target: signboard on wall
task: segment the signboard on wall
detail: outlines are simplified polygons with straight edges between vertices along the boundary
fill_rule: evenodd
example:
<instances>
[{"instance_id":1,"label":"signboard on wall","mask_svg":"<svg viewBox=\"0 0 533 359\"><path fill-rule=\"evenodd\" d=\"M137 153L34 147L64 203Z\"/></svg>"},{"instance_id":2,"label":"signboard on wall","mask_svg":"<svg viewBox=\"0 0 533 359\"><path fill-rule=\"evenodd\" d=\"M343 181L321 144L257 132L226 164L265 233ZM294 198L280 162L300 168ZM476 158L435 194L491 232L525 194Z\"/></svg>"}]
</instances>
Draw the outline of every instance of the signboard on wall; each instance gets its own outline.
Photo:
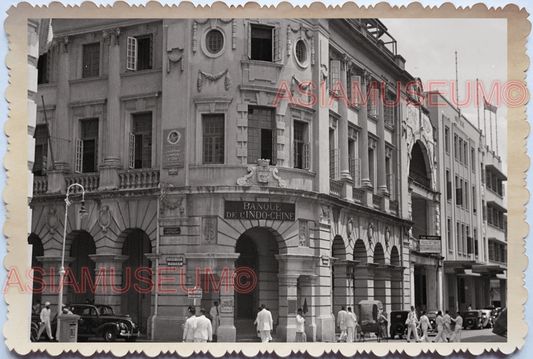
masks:
<instances>
[{"instance_id":1,"label":"signboard on wall","mask_svg":"<svg viewBox=\"0 0 533 359\"><path fill-rule=\"evenodd\" d=\"M176 129L168 129L163 131L163 149L162 168L167 169L184 168L185 142L185 128L178 128Z\"/></svg>"},{"instance_id":2,"label":"signboard on wall","mask_svg":"<svg viewBox=\"0 0 533 359\"><path fill-rule=\"evenodd\" d=\"M419 253L430 253L437 254L441 253L441 237L439 236L425 235L419 235Z\"/></svg>"},{"instance_id":3,"label":"signboard on wall","mask_svg":"<svg viewBox=\"0 0 533 359\"><path fill-rule=\"evenodd\" d=\"M227 297L223 299L221 299L220 308L221 313L233 313L233 309L234 305L233 298Z\"/></svg>"},{"instance_id":4,"label":"signboard on wall","mask_svg":"<svg viewBox=\"0 0 533 359\"><path fill-rule=\"evenodd\" d=\"M269 202L241 201L225 201L224 210L224 218L229 219L245 219L268 220L295 221L295 203Z\"/></svg>"}]
</instances>

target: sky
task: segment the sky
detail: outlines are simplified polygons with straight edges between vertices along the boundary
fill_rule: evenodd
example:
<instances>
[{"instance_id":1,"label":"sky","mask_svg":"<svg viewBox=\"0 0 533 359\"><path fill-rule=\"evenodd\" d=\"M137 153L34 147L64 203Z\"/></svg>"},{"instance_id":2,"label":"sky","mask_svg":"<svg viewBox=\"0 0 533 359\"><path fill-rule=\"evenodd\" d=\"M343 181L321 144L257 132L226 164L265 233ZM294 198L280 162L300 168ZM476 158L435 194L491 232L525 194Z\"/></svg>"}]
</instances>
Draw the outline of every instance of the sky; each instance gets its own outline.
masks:
<instances>
[{"instance_id":1,"label":"sky","mask_svg":"<svg viewBox=\"0 0 533 359\"><path fill-rule=\"evenodd\" d=\"M496 81L505 82L507 77L507 19L380 19L388 29L389 33L397 42L397 51L406 61L406 69L412 76L421 78L425 90L428 90L428 81L446 81L448 85L433 88L446 91L446 97L450 100L456 96L452 94L450 82L456 80L455 52L457 52L457 65L459 97L459 104L467 100L466 81L470 80L474 89L476 78L483 82L485 90L489 94L490 86ZM503 103L497 108L497 118L493 113L493 145L496 150L496 132L495 123L498 122L498 152L505 164L507 159L506 142L507 111ZM461 108L463 115L473 124L477 127L478 123L478 110L473 104ZM479 108L480 122L483 130L483 108ZM490 136L489 117L489 111L487 111L487 131ZM487 142L490 146L490 137L487 137Z\"/></svg>"}]
</instances>

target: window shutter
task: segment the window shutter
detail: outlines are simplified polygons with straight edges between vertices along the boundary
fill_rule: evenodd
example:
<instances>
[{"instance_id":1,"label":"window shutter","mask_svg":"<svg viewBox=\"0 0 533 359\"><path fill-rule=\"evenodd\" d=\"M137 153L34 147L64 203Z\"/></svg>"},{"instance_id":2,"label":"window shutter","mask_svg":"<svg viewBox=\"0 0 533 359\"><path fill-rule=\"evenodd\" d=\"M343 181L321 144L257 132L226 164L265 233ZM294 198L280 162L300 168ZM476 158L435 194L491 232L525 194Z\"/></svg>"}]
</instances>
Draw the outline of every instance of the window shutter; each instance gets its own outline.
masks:
<instances>
[{"instance_id":1,"label":"window shutter","mask_svg":"<svg viewBox=\"0 0 533 359\"><path fill-rule=\"evenodd\" d=\"M272 29L272 34L273 42L272 40L273 52L272 50L273 56L273 62L277 62L281 61L281 35L280 37L281 32L281 28L280 27L276 27Z\"/></svg>"},{"instance_id":2,"label":"window shutter","mask_svg":"<svg viewBox=\"0 0 533 359\"><path fill-rule=\"evenodd\" d=\"M462 189L460 188L456 188L456 204L458 205L462 205L463 196L462 193Z\"/></svg>"},{"instance_id":3,"label":"window shutter","mask_svg":"<svg viewBox=\"0 0 533 359\"><path fill-rule=\"evenodd\" d=\"M309 170L310 166L309 149L309 143L304 143L303 148L303 169Z\"/></svg>"},{"instance_id":4,"label":"window shutter","mask_svg":"<svg viewBox=\"0 0 533 359\"><path fill-rule=\"evenodd\" d=\"M480 255L479 254L479 248L478 241L476 238L474 243L475 245L474 251L476 256Z\"/></svg>"},{"instance_id":5,"label":"window shutter","mask_svg":"<svg viewBox=\"0 0 533 359\"><path fill-rule=\"evenodd\" d=\"M471 237L467 237L467 254L472 254L473 252L473 238Z\"/></svg>"},{"instance_id":6,"label":"window shutter","mask_svg":"<svg viewBox=\"0 0 533 359\"><path fill-rule=\"evenodd\" d=\"M152 69L153 67L153 54L154 56L153 47L153 36L151 33L149 38L150 40L150 51L149 64L149 68Z\"/></svg>"},{"instance_id":7,"label":"window shutter","mask_svg":"<svg viewBox=\"0 0 533 359\"><path fill-rule=\"evenodd\" d=\"M340 61L335 60L331 60L333 61L330 61L330 90L332 90L335 88L335 84L339 81L340 81Z\"/></svg>"},{"instance_id":8,"label":"window shutter","mask_svg":"<svg viewBox=\"0 0 533 359\"><path fill-rule=\"evenodd\" d=\"M252 36L252 26L249 22L248 24L248 45L247 43L248 50L248 54L247 52L248 59L251 59L252 51L252 40L251 42Z\"/></svg>"},{"instance_id":9,"label":"window shutter","mask_svg":"<svg viewBox=\"0 0 533 359\"><path fill-rule=\"evenodd\" d=\"M352 94L352 98L348 99L353 103L354 106L360 106L360 99L358 95L358 91L357 90L353 91L354 83L358 83L359 85L360 91L361 89L361 77L359 76L351 76L350 83L351 90Z\"/></svg>"},{"instance_id":10,"label":"window shutter","mask_svg":"<svg viewBox=\"0 0 533 359\"><path fill-rule=\"evenodd\" d=\"M137 39L133 37L128 37L127 40L127 70L129 70L136 71L137 67L137 61L136 63L137 55Z\"/></svg>"},{"instance_id":11,"label":"window shutter","mask_svg":"<svg viewBox=\"0 0 533 359\"><path fill-rule=\"evenodd\" d=\"M82 167L83 163L82 159L83 149L83 141L80 139L76 139L76 145L75 164L75 172L77 173L81 173L82 171Z\"/></svg>"},{"instance_id":12,"label":"window shutter","mask_svg":"<svg viewBox=\"0 0 533 359\"><path fill-rule=\"evenodd\" d=\"M361 159L359 158L354 158L354 170L352 175L354 183L354 187L359 188L361 188Z\"/></svg>"},{"instance_id":13,"label":"window shutter","mask_svg":"<svg viewBox=\"0 0 533 359\"><path fill-rule=\"evenodd\" d=\"M134 169L135 167L135 135L131 133L129 135L129 167L130 169Z\"/></svg>"}]
</instances>

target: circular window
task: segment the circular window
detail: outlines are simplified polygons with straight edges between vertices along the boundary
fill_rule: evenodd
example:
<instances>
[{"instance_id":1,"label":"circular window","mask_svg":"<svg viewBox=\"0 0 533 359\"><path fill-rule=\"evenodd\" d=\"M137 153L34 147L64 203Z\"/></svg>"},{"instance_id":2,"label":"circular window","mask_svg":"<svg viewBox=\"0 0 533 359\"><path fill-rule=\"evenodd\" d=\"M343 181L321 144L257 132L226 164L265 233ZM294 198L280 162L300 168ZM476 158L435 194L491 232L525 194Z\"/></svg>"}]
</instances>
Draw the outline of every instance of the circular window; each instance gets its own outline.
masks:
<instances>
[{"instance_id":1,"label":"circular window","mask_svg":"<svg viewBox=\"0 0 533 359\"><path fill-rule=\"evenodd\" d=\"M307 50L305 42L302 40L298 40L295 47L296 57L300 64L304 64L306 62L307 58Z\"/></svg>"},{"instance_id":2,"label":"circular window","mask_svg":"<svg viewBox=\"0 0 533 359\"><path fill-rule=\"evenodd\" d=\"M207 49L211 54L215 54L219 53L222 49L224 44L224 38L222 34L219 30L212 30L207 33L206 38L206 45Z\"/></svg>"}]
</instances>

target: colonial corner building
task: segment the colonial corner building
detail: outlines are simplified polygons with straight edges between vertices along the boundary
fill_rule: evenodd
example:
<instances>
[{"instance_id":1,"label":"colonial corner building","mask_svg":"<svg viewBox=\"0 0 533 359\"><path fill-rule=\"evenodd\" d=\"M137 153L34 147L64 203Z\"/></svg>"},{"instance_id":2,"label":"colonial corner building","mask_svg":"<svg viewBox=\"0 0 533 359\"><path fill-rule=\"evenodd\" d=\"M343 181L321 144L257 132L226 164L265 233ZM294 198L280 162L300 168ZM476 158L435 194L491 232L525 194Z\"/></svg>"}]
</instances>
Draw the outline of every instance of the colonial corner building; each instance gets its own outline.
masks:
<instances>
[{"instance_id":1,"label":"colonial corner building","mask_svg":"<svg viewBox=\"0 0 533 359\"><path fill-rule=\"evenodd\" d=\"M180 341L188 305L210 308L215 300L222 303L217 341L230 342L255 338L254 320L259 306L264 303L272 313L277 341L295 341L297 307L307 308L305 331L311 341L334 341L335 315L343 305L356 307L360 300L379 299L387 312L415 307L430 310L464 310L467 305L479 308L496 303L505 307L506 263L505 207L501 185L506 179L499 156L487 144L485 133L477 129L451 105L443 111L418 102L406 87L416 79L405 70L405 59L396 52L396 41L378 19L52 19L53 40L48 48L39 50L39 35L49 20L29 20L29 143L35 150L27 164L33 180L28 241L33 254L32 266L44 268L43 281L54 284L32 298L56 303L63 235L66 226L66 263L78 283L86 271L93 281L102 268L115 268L95 290L78 293L70 286L65 287L63 303L83 303L88 300L112 306L116 312L131 315L149 340ZM226 270L249 267L258 278L252 291L211 290L193 295L183 290L221 280ZM144 289L163 267L165 271L164 291L112 290L111 281L123 288L130 282ZM75 182L83 186L88 217L78 218L80 192L71 192L68 221L64 223L66 189ZM144 267L142 276L126 275ZM347 104L343 95L356 102Z\"/></svg>"}]
</instances>

